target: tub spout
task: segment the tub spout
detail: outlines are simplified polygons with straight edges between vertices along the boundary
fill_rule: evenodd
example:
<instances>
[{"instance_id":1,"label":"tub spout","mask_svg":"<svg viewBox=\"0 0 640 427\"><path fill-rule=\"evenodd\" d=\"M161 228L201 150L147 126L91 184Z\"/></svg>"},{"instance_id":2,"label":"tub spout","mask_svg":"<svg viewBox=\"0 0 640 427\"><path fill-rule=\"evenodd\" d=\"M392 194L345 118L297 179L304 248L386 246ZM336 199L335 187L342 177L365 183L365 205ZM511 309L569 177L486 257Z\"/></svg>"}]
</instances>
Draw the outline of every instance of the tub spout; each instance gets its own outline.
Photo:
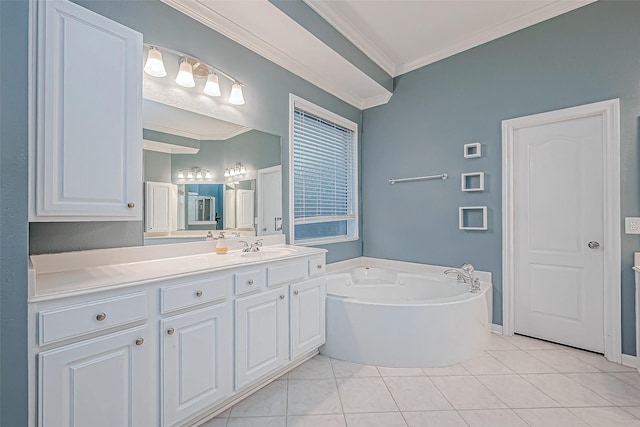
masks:
<instances>
[{"instance_id":1,"label":"tub spout","mask_svg":"<svg viewBox=\"0 0 640 427\"><path fill-rule=\"evenodd\" d=\"M474 293L479 292L481 288L479 279L474 277L474 273L475 269L471 264L466 263L461 266L460 270L454 268L445 270L444 273L445 275L451 273L457 273L457 280L465 283L469 283L471 287L470 291Z\"/></svg>"}]
</instances>

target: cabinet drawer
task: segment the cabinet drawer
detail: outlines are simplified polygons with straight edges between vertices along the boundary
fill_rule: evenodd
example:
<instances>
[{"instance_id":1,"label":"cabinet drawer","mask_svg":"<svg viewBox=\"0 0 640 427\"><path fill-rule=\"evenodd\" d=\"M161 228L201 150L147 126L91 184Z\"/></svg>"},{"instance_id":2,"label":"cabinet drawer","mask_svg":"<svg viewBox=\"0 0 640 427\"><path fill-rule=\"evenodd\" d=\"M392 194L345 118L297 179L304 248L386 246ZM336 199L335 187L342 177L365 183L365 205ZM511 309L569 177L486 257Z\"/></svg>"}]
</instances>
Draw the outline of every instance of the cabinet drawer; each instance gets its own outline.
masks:
<instances>
[{"instance_id":1,"label":"cabinet drawer","mask_svg":"<svg viewBox=\"0 0 640 427\"><path fill-rule=\"evenodd\" d=\"M272 286L300 280L306 278L308 269L306 260L301 260L299 261L289 262L285 264L282 264L267 268L267 285Z\"/></svg>"},{"instance_id":2,"label":"cabinet drawer","mask_svg":"<svg viewBox=\"0 0 640 427\"><path fill-rule=\"evenodd\" d=\"M230 274L225 276L203 277L182 282L173 286L165 287L161 288L161 314L206 303L225 300L230 296L231 280Z\"/></svg>"},{"instance_id":3,"label":"cabinet drawer","mask_svg":"<svg viewBox=\"0 0 640 427\"><path fill-rule=\"evenodd\" d=\"M324 274L326 269L325 257L318 257L310 259L308 262L309 266L309 276L311 277Z\"/></svg>"},{"instance_id":4,"label":"cabinet drawer","mask_svg":"<svg viewBox=\"0 0 640 427\"><path fill-rule=\"evenodd\" d=\"M43 345L71 338L146 319L147 315L147 297L145 291L123 296L98 300L87 303L74 305L52 310L44 310L39 312L39 344Z\"/></svg>"},{"instance_id":5,"label":"cabinet drawer","mask_svg":"<svg viewBox=\"0 0 640 427\"><path fill-rule=\"evenodd\" d=\"M235 294L241 294L253 291L264 288L265 282L265 273L263 269L256 269L248 271L235 274Z\"/></svg>"}]
</instances>

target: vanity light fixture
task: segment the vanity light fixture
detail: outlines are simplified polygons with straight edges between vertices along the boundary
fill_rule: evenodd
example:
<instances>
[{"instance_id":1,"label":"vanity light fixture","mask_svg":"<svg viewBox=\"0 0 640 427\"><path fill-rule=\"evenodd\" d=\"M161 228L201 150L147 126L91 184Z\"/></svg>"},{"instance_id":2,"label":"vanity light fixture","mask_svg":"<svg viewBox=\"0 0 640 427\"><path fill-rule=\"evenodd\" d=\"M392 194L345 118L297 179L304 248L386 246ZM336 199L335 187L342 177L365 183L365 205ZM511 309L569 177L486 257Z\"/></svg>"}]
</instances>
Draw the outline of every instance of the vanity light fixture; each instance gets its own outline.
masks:
<instances>
[{"instance_id":1,"label":"vanity light fixture","mask_svg":"<svg viewBox=\"0 0 640 427\"><path fill-rule=\"evenodd\" d=\"M220 96L221 94L218 77L216 73L212 73L207 76L207 81L203 90L205 94L216 97Z\"/></svg>"},{"instance_id":2,"label":"vanity light fixture","mask_svg":"<svg viewBox=\"0 0 640 427\"><path fill-rule=\"evenodd\" d=\"M144 71L148 74L155 77L165 77L167 74L165 69L161 51L154 47L150 47L148 53L147 59L144 67Z\"/></svg>"},{"instance_id":3,"label":"vanity light fixture","mask_svg":"<svg viewBox=\"0 0 640 427\"><path fill-rule=\"evenodd\" d=\"M179 71L176 77L175 82L180 85L184 87L190 88L195 86L195 83L193 73L193 66L185 56L180 60Z\"/></svg>"},{"instance_id":4,"label":"vanity light fixture","mask_svg":"<svg viewBox=\"0 0 640 427\"><path fill-rule=\"evenodd\" d=\"M210 170L203 169L199 167L193 167L186 171L186 179L191 180L201 180L206 179L204 180L209 180L213 178L213 176ZM185 179L185 171L180 169L177 175L178 179Z\"/></svg>"},{"instance_id":5,"label":"vanity light fixture","mask_svg":"<svg viewBox=\"0 0 640 427\"><path fill-rule=\"evenodd\" d=\"M233 83L230 96L229 97L229 102L234 105L243 105L245 102L243 95L242 89L242 85L236 81L236 82Z\"/></svg>"},{"instance_id":6,"label":"vanity light fixture","mask_svg":"<svg viewBox=\"0 0 640 427\"><path fill-rule=\"evenodd\" d=\"M179 70L175 79L176 83L184 87L191 88L196 86L196 79L202 79L206 78L206 82L202 92L213 97L221 96L221 88L219 80L220 74L232 82L231 91L227 101L234 105L244 105L245 101L243 91L244 84L232 76L224 72L218 68L210 65L196 58L174 50L162 47L144 44L149 49L144 69L146 73L154 77L165 77L167 74L163 60L163 53L178 58Z\"/></svg>"}]
</instances>

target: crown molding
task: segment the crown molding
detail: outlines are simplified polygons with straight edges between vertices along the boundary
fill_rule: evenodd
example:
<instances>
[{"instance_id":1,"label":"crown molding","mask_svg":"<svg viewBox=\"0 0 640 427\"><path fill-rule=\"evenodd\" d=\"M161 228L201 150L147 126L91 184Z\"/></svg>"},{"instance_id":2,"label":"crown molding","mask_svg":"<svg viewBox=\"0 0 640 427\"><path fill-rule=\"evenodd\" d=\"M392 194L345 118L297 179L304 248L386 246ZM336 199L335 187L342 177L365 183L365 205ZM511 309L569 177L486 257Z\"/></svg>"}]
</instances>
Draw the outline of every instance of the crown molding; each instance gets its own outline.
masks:
<instances>
[{"instance_id":1,"label":"crown molding","mask_svg":"<svg viewBox=\"0 0 640 427\"><path fill-rule=\"evenodd\" d=\"M414 70L478 46L552 18L592 3L598 0L582 0L570 3L562 0L556 0L554 3L548 4L490 29L480 32L469 38L448 48L402 64L397 64L394 77Z\"/></svg>"},{"instance_id":2,"label":"crown molding","mask_svg":"<svg viewBox=\"0 0 640 427\"><path fill-rule=\"evenodd\" d=\"M170 154L196 154L199 152L199 148L195 148L182 146L156 141L151 140L143 139L143 149L145 150L158 152Z\"/></svg>"},{"instance_id":3,"label":"crown molding","mask_svg":"<svg viewBox=\"0 0 640 427\"><path fill-rule=\"evenodd\" d=\"M143 128L164 133L171 134L199 141L209 141L207 140L218 141L227 140L234 137L249 131L253 129L246 127L239 127L225 133L206 134L190 132L183 129L179 129L161 124L146 122Z\"/></svg>"},{"instance_id":4,"label":"crown molding","mask_svg":"<svg viewBox=\"0 0 640 427\"><path fill-rule=\"evenodd\" d=\"M461 42L447 48L404 63L396 64L356 27L337 10L330 2L318 0L302 0L357 47L393 77L398 76L464 51L478 46L506 35L592 3L598 0L581 0L574 2L568 2L564 0L558 0L540 7L532 11L517 17L507 22L476 34Z\"/></svg>"},{"instance_id":5,"label":"crown molding","mask_svg":"<svg viewBox=\"0 0 640 427\"><path fill-rule=\"evenodd\" d=\"M335 8L332 2L317 0L302 0L356 47L365 54L388 74L395 78L396 65L383 51L378 48L376 43L373 42L367 37Z\"/></svg>"},{"instance_id":6,"label":"crown molding","mask_svg":"<svg viewBox=\"0 0 640 427\"><path fill-rule=\"evenodd\" d=\"M364 109L377 105L380 99L389 98L393 94L359 70L363 77L375 83L379 88L380 93L368 98L363 98L346 88L344 84L340 84L313 69L287 53L252 33L248 30L207 6L196 0L161 0L161 1L212 29L309 82L357 108ZM274 6L269 5L278 13L283 13ZM335 52L336 58L347 61Z\"/></svg>"}]
</instances>

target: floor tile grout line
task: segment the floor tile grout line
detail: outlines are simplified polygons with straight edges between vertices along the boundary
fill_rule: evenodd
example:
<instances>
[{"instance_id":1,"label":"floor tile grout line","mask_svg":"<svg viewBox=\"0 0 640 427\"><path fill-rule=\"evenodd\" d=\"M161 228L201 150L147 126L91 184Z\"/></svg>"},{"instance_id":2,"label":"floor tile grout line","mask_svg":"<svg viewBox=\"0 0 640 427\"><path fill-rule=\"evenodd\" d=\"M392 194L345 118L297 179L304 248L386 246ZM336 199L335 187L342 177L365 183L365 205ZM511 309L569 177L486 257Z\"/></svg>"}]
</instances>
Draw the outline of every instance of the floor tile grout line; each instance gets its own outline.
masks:
<instances>
[{"instance_id":1,"label":"floor tile grout line","mask_svg":"<svg viewBox=\"0 0 640 427\"><path fill-rule=\"evenodd\" d=\"M339 388L337 379L335 375L335 370L333 364L333 360L332 358L328 358L331 369L336 390L340 404L341 410L341 414L343 418L346 427L348 425L344 409L344 405L342 401L342 397Z\"/></svg>"},{"instance_id":2,"label":"floor tile grout line","mask_svg":"<svg viewBox=\"0 0 640 427\"><path fill-rule=\"evenodd\" d=\"M400 413L403 412L401 411L396 399L393 395L386 382L384 377L381 376L382 381L386 389L393 401L396 407ZM403 419L404 421L404 416ZM406 425L406 420L405 423Z\"/></svg>"}]
</instances>

